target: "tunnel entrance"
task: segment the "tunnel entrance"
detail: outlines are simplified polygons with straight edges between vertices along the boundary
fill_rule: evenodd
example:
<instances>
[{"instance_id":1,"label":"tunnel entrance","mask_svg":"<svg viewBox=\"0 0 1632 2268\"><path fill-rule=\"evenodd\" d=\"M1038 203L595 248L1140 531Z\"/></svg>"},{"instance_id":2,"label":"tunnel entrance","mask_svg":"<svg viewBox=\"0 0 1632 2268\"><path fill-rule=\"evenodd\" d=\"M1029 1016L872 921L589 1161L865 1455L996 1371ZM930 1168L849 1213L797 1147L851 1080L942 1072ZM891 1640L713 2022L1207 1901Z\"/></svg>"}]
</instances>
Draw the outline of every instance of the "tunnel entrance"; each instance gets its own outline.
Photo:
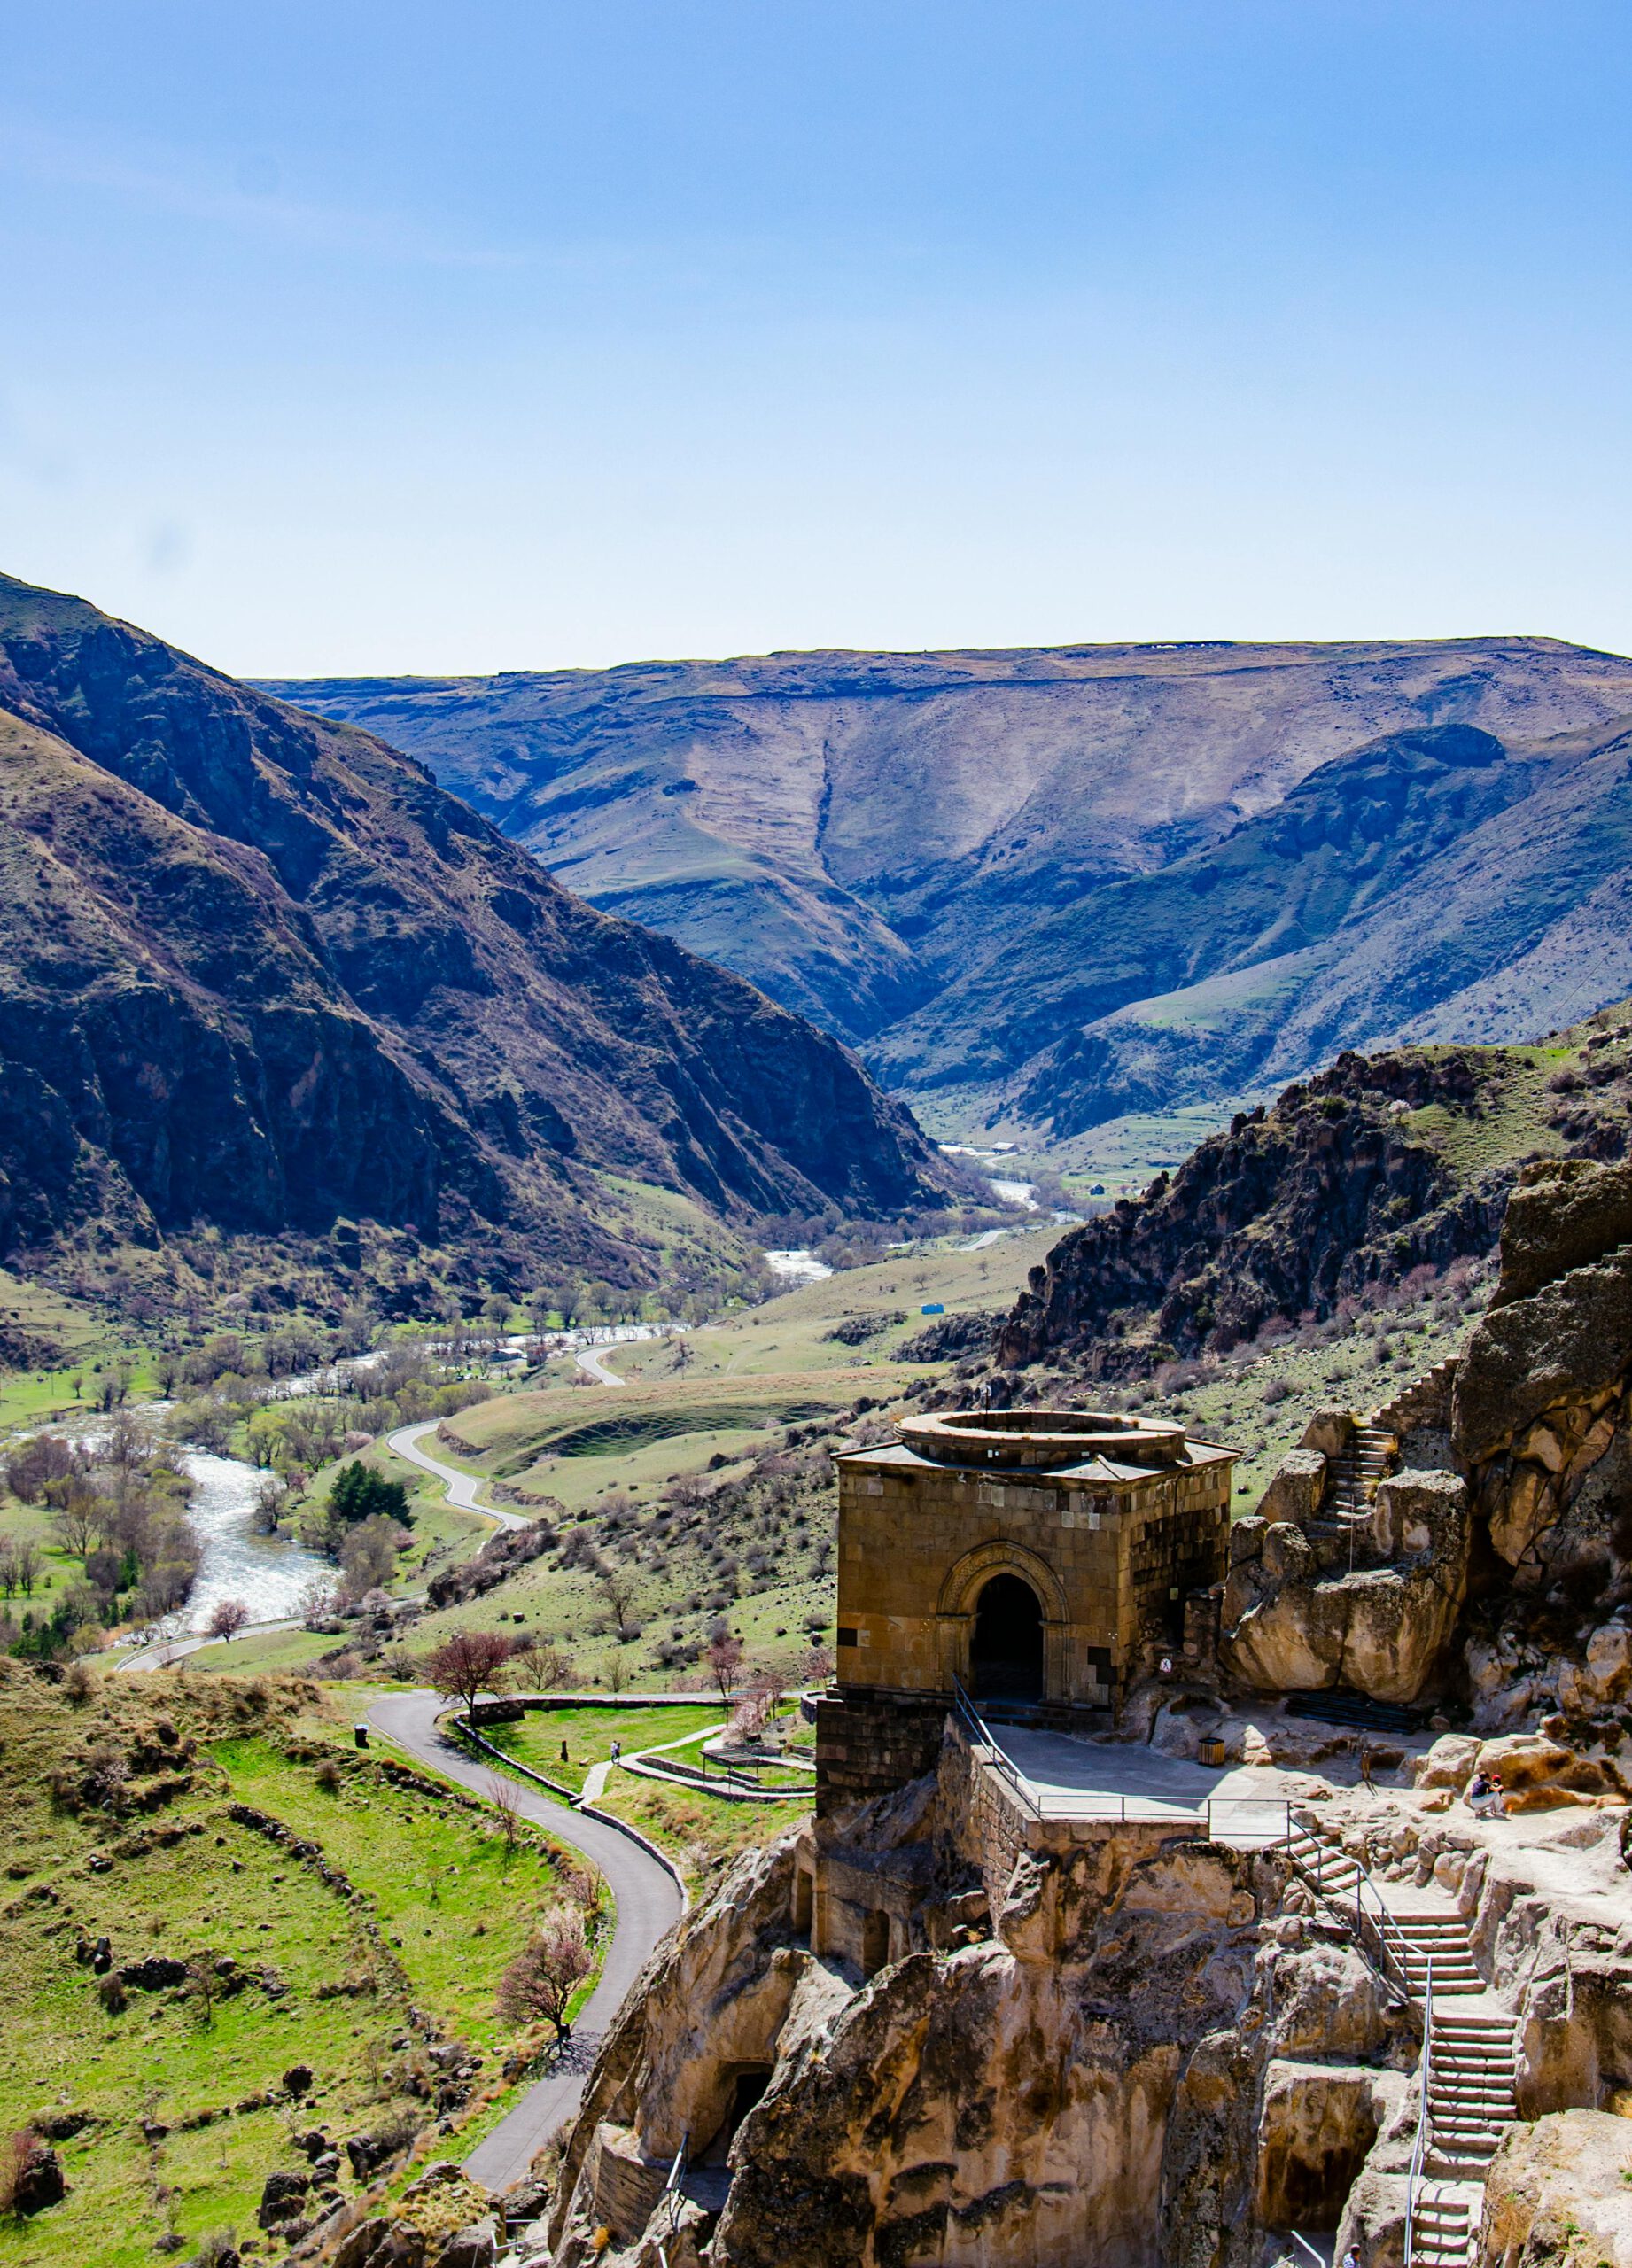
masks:
<instances>
[{"instance_id":1,"label":"tunnel entrance","mask_svg":"<svg viewBox=\"0 0 1632 2268\"><path fill-rule=\"evenodd\" d=\"M1040 1700L1044 1692L1044 1640L1042 1608L1035 1593L1024 1581L1012 1573L999 1573L987 1583L979 1596L971 1646L970 1667L973 1689L977 1697Z\"/></svg>"},{"instance_id":2,"label":"tunnel entrance","mask_svg":"<svg viewBox=\"0 0 1632 2268\"><path fill-rule=\"evenodd\" d=\"M701 2155L701 2163L711 2165L724 2165L732 2142L743 2121L763 2097L773 2075L770 2064L741 2065L725 2074L731 2086L725 2117Z\"/></svg>"}]
</instances>

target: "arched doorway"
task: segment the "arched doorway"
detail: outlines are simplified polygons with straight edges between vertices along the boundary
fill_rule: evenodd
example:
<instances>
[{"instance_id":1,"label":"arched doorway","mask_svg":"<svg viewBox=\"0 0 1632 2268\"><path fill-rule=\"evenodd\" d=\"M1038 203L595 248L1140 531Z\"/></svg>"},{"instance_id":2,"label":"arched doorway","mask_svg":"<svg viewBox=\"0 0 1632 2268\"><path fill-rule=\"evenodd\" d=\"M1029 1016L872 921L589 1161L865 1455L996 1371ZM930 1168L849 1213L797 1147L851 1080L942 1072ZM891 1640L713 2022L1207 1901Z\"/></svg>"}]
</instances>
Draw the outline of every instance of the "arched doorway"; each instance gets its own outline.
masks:
<instances>
[{"instance_id":1,"label":"arched doorway","mask_svg":"<svg viewBox=\"0 0 1632 2268\"><path fill-rule=\"evenodd\" d=\"M1042 1607L1030 1585L1014 1574L1001 1572L986 1583L979 1596L971 1642L970 1667L974 1694L983 1697L1031 1700L1042 1698L1044 1691L1044 1633Z\"/></svg>"}]
</instances>

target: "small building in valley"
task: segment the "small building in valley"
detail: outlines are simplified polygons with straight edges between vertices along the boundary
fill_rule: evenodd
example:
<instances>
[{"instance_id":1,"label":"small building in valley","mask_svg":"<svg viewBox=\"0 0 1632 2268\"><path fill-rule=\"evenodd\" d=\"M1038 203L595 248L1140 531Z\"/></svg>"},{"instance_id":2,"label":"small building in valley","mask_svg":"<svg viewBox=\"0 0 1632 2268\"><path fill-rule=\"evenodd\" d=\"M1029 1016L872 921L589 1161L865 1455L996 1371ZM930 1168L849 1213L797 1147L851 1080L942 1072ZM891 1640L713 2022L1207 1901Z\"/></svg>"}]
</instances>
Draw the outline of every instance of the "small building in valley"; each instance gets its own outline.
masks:
<instances>
[{"instance_id":1,"label":"small building in valley","mask_svg":"<svg viewBox=\"0 0 1632 2268\"><path fill-rule=\"evenodd\" d=\"M1213 1592L1227 1575L1233 1449L1189 1438L1182 1425L1114 1413L1027 1410L948 1413L905 1419L894 1441L839 1452L838 1619L836 1688L819 1710L819 1808L897 1786L933 1767L946 1711L961 1690L976 1702L1023 1707L1053 1723L1106 1723L1151 1655L1185 1645L1187 1599Z\"/></svg>"}]
</instances>

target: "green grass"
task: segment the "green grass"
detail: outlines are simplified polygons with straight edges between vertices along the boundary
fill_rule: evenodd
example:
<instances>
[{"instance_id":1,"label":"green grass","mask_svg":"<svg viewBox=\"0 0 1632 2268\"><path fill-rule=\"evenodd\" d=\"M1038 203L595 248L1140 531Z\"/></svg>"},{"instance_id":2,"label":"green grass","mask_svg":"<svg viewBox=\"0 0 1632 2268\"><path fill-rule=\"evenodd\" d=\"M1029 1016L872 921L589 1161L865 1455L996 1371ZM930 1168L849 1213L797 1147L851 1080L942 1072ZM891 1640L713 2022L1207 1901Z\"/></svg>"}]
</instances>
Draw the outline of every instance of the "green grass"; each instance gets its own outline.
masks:
<instances>
[{"instance_id":1,"label":"green grass","mask_svg":"<svg viewBox=\"0 0 1632 2268\"><path fill-rule=\"evenodd\" d=\"M719 1729L725 1719L719 1705L678 1704L624 1710L589 1708L531 1711L518 1722L483 1728L485 1736L496 1747L578 1792L590 1767L609 1759L613 1740L618 1740L627 1754L691 1734ZM560 1754L563 1743L568 1751L565 1761Z\"/></svg>"},{"instance_id":2,"label":"green grass","mask_svg":"<svg viewBox=\"0 0 1632 2268\"><path fill-rule=\"evenodd\" d=\"M770 1843L808 1819L812 1806L805 1803L760 1804L739 1802L621 1775L609 1788L601 1806L639 1829L675 1860L694 1899L707 1893L742 1852Z\"/></svg>"},{"instance_id":3,"label":"green grass","mask_svg":"<svg viewBox=\"0 0 1632 2268\"><path fill-rule=\"evenodd\" d=\"M227 2225L247 2235L267 2171L296 2163L289 2132L321 2123L338 2137L378 2126L392 2110L411 2109L424 2125L435 2113L404 2088L421 2056L408 2011L417 2008L485 2057L469 2111L474 2132L499 2112L483 2095L509 2044L493 2014L496 1979L556 1882L549 1859L534 1845L509 1860L486 1817L423 1785L394 1786L381 1762L299 1733L274 1693L271 1713L221 1682L115 1681L102 1699L77 1713L34 1679L8 1674L0 1688L0 1733L7 1770L7 2056L0 2075L0 2125L12 2132L41 2114L83 2110L90 2123L59 2147L71 2192L64 2203L28 2222L0 2222L0 2261L21 2268L136 2268L170 2226L189 2243ZM91 1736L124 1740L163 1718L205 1731L191 1786L147 1817L72 1816L51 1805L45 1774ZM284 1990L271 1994L258 1982L206 2011L182 1989L130 1990L124 2012L107 2015L73 1948L79 1930L112 1937L116 1965L162 1956L232 1956L245 1971L273 1970ZM315 1841L354 1885L350 1899L229 1814L230 1801L245 1801ZM299 2062L316 2074L309 2102L296 2108L282 2087L282 2073ZM325 1753L340 1774L332 1793L315 1775ZM248 2110L232 2107L268 2092L276 2101ZM168 2130L144 2142L141 2119Z\"/></svg>"},{"instance_id":4,"label":"green grass","mask_svg":"<svg viewBox=\"0 0 1632 2268\"><path fill-rule=\"evenodd\" d=\"M1234 1504L1237 1513L1254 1510L1285 1451L1297 1444L1312 1417L1322 1409L1347 1408L1364 1417L1392 1398L1404 1386L1458 1350L1489 1291L1488 1280L1470 1288L1465 1305L1431 1296L1327 1337L1288 1341L1257 1353L1242 1366L1227 1365L1190 1389L1142 1403L1153 1415L1180 1417L1193 1434L1235 1448L1242 1453L1235 1473ZM1384 1326L1381 1339L1372 1326L1378 1321Z\"/></svg>"}]
</instances>

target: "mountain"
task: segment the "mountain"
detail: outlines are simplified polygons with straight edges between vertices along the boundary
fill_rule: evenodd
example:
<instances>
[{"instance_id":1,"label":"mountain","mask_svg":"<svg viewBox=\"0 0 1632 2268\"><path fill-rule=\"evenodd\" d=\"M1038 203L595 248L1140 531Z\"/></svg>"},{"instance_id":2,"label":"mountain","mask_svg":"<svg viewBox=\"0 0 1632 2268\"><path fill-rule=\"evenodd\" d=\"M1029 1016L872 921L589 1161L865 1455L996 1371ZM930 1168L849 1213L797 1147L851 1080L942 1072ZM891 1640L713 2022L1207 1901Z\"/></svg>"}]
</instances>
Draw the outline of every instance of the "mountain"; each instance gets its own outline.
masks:
<instances>
[{"instance_id":1,"label":"mountain","mask_svg":"<svg viewBox=\"0 0 1632 2268\"><path fill-rule=\"evenodd\" d=\"M322 680L273 688L305 707L385 733L598 905L649 923L738 971L857 1045L876 1075L933 1113L943 1131L999 1123L1072 1133L1127 1111L1264 1091L1349 1048L1422 1038L1517 1038L1632 989L1628 840L1632 661L1537 637L1357 644L1139 646L913 655L819 653L462 679Z\"/></svg>"},{"instance_id":2,"label":"mountain","mask_svg":"<svg viewBox=\"0 0 1632 2268\"><path fill-rule=\"evenodd\" d=\"M676 1192L728 1223L766 1211L889 1212L938 1200L945 1172L905 1113L882 1097L843 1047L753 989L658 936L587 907L409 758L361 731L302 715L75 599L0 578L0 1254L27 1255L82 1232L137 1245L201 1223L241 1234L323 1233L340 1219L385 1223L474 1256L494 1280L524 1283L567 1262L629 1281L649 1272L630 1239L641 1191Z\"/></svg>"},{"instance_id":3,"label":"mountain","mask_svg":"<svg viewBox=\"0 0 1632 2268\"><path fill-rule=\"evenodd\" d=\"M1264 1331L1332 1317L1342 1301L1495 1249L1510 1192L1523 1164L1545 1157L1624 1158L1632 1146L1632 1003L1622 1002L1536 1046L1417 1046L1366 1057L1353 1052L1201 1143L1173 1176L1160 1175L1142 1203L1126 1201L1066 1235L1049 1253L997 1336L999 1361L1010 1365L1064 1362L1100 1376L1140 1378L1162 1360L1223 1353Z\"/></svg>"}]
</instances>

